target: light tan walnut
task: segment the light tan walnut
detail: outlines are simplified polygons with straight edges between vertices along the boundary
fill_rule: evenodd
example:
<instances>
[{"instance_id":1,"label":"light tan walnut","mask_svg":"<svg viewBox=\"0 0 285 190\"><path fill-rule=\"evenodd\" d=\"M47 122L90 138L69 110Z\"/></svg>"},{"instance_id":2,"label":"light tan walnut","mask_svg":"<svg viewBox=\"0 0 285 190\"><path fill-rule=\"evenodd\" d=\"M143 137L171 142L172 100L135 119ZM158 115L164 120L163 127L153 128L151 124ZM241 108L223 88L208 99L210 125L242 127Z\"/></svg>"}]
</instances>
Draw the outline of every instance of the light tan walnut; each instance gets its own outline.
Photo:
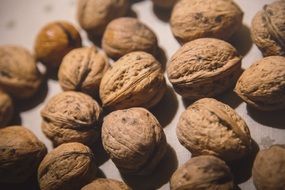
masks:
<instances>
[{"instance_id":1,"label":"light tan walnut","mask_svg":"<svg viewBox=\"0 0 285 190\"><path fill-rule=\"evenodd\" d=\"M100 178L95 180L89 184L80 189L83 190L131 190L131 188L129 187L124 183L123 182L111 179L108 179Z\"/></svg>"},{"instance_id":2,"label":"light tan walnut","mask_svg":"<svg viewBox=\"0 0 285 190\"><path fill-rule=\"evenodd\" d=\"M210 37L228 40L242 25L243 12L234 1L230 0L181 0L177 2L173 9L170 21L171 29L173 34L180 43L185 43L198 38Z\"/></svg>"},{"instance_id":3,"label":"light tan walnut","mask_svg":"<svg viewBox=\"0 0 285 190\"><path fill-rule=\"evenodd\" d=\"M174 5L178 0L152 0L153 4L158 7L163 8L164 8L168 9L173 7Z\"/></svg>"},{"instance_id":4,"label":"light tan walnut","mask_svg":"<svg viewBox=\"0 0 285 190\"><path fill-rule=\"evenodd\" d=\"M245 71L241 76L238 81L235 88L235 92L246 102L250 105L260 110L269 111L274 110L285 109L285 95L284 91L285 87L285 57L279 56L271 56L262 59L256 62L247 69Z\"/></svg>"},{"instance_id":5,"label":"light tan walnut","mask_svg":"<svg viewBox=\"0 0 285 190\"><path fill-rule=\"evenodd\" d=\"M47 152L45 145L29 130L24 127L20 126L8 126L10 127L1 128L0 131L0 183L21 183L26 181L30 177L35 174L39 164Z\"/></svg>"},{"instance_id":6,"label":"light tan walnut","mask_svg":"<svg viewBox=\"0 0 285 190\"><path fill-rule=\"evenodd\" d=\"M144 107L148 108L153 106L158 103L164 94L166 88L166 84L162 69L160 63L151 55L147 53L143 52L133 52L124 56L112 65L112 68L107 71L103 77L101 82L99 91L102 102L104 107L112 110L117 109L121 109L133 107Z\"/></svg>"},{"instance_id":7,"label":"light tan walnut","mask_svg":"<svg viewBox=\"0 0 285 190\"><path fill-rule=\"evenodd\" d=\"M86 146L80 143L66 143L59 146L47 154L42 161L38 169L38 179L39 185L41 190L78 190L86 184L90 182L95 176L97 169L95 162L94 156L91 150Z\"/></svg>"},{"instance_id":8,"label":"light tan walnut","mask_svg":"<svg viewBox=\"0 0 285 190\"><path fill-rule=\"evenodd\" d=\"M89 96L79 92L67 91L59 94L50 99L41 112L42 120L42 129L45 135L52 141L55 146L57 146L63 143L72 142L79 142L87 145L91 145L97 140L100 135L100 130L99 128L101 109L97 102Z\"/></svg>"},{"instance_id":9,"label":"light tan walnut","mask_svg":"<svg viewBox=\"0 0 285 190\"><path fill-rule=\"evenodd\" d=\"M241 57L233 46L226 42L221 40L210 38L202 38L187 43L178 50L172 57L168 66L167 71L168 77L176 92L180 94L183 98L192 99L197 99L207 97L212 97L220 94L234 86L241 72Z\"/></svg>"},{"instance_id":10,"label":"light tan walnut","mask_svg":"<svg viewBox=\"0 0 285 190\"><path fill-rule=\"evenodd\" d=\"M165 154L167 145L165 135L162 128L157 120L150 112L143 108L132 108L128 109L115 111L105 117L102 128L102 141L104 148L110 156L112 160L122 173L126 173L142 175L151 173L155 168Z\"/></svg>"},{"instance_id":11,"label":"light tan walnut","mask_svg":"<svg viewBox=\"0 0 285 190\"><path fill-rule=\"evenodd\" d=\"M251 148L251 138L249 129L243 119L229 106L211 98L205 98L197 101L187 108L180 117L176 130L178 139L182 145L186 147L193 155L214 155L226 161L238 160L248 154Z\"/></svg>"},{"instance_id":12,"label":"light tan walnut","mask_svg":"<svg viewBox=\"0 0 285 190\"><path fill-rule=\"evenodd\" d=\"M14 106L13 101L10 97L9 95L4 92L0 90L0 127L6 126L9 123L13 116L14 112Z\"/></svg>"}]
</instances>

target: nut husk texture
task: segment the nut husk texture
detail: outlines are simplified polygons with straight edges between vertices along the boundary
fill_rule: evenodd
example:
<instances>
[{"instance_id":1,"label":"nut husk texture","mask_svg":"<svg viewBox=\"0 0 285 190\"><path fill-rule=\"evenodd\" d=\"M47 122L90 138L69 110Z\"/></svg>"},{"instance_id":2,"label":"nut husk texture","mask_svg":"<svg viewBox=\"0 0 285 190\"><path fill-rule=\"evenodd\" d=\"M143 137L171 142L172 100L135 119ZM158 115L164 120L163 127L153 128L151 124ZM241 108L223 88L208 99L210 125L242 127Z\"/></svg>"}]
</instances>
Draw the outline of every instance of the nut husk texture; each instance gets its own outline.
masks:
<instances>
[{"instance_id":1,"label":"nut husk texture","mask_svg":"<svg viewBox=\"0 0 285 190\"><path fill-rule=\"evenodd\" d=\"M111 179L108 179L100 178L95 180L89 184L80 189L83 190L131 190L131 188L129 187L124 183L123 182Z\"/></svg>"},{"instance_id":2,"label":"nut husk texture","mask_svg":"<svg viewBox=\"0 0 285 190\"><path fill-rule=\"evenodd\" d=\"M6 126L9 123L13 116L14 110L14 105L12 100L10 96L2 91L0 89L0 127Z\"/></svg>"}]
</instances>

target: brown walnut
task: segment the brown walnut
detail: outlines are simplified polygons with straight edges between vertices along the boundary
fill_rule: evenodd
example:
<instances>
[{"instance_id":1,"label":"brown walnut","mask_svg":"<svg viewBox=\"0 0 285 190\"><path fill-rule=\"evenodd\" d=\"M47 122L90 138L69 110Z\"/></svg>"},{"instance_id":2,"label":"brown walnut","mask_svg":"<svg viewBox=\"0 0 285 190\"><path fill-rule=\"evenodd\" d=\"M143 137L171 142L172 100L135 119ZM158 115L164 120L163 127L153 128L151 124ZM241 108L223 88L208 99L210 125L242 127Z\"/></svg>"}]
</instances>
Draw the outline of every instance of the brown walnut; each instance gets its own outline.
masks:
<instances>
[{"instance_id":1,"label":"brown walnut","mask_svg":"<svg viewBox=\"0 0 285 190\"><path fill-rule=\"evenodd\" d=\"M95 180L89 184L85 185L81 190L131 190L131 188L129 187L124 183L123 182L111 179L108 179L100 178Z\"/></svg>"}]
</instances>

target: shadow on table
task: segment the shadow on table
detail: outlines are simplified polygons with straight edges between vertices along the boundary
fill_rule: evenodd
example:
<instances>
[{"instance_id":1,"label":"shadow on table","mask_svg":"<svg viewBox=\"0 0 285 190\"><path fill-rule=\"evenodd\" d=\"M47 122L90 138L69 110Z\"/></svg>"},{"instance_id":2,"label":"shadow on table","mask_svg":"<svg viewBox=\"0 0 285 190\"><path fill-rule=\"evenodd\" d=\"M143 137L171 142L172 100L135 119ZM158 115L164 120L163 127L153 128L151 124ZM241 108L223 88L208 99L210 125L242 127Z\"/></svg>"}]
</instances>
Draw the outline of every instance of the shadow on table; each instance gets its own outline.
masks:
<instances>
[{"instance_id":1,"label":"shadow on table","mask_svg":"<svg viewBox=\"0 0 285 190\"><path fill-rule=\"evenodd\" d=\"M166 69L167 61L168 61L167 57L163 48L162 47L158 47L158 49L157 49L155 57L159 62L160 63L163 70L164 72Z\"/></svg>"},{"instance_id":2,"label":"shadow on table","mask_svg":"<svg viewBox=\"0 0 285 190\"><path fill-rule=\"evenodd\" d=\"M232 108L234 109L238 107L243 101L242 100L233 90L234 89L230 89L230 90L223 94L216 97L216 99L228 105Z\"/></svg>"},{"instance_id":3,"label":"shadow on table","mask_svg":"<svg viewBox=\"0 0 285 190\"><path fill-rule=\"evenodd\" d=\"M14 183L0 183L0 189L3 190L40 190L39 185L38 183L36 174L35 174L31 176L26 182L13 184Z\"/></svg>"},{"instance_id":4,"label":"shadow on table","mask_svg":"<svg viewBox=\"0 0 285 190\"><path fill-rule=\"evenodd\" d=\"M167 9L155 6L154 4L153 7L153 11L154 13L157 17L158 18L162 21L165 22L169 22L171 15L172 9Z\"/></svg>"},{"instance_id":5,"label":"shadow on table","mask_svg":"<svg viewBox=\"0 0 285 190\"><path fill-rule=\"evenodd\" d=\"M101 138L100 138L95 142L93 147L90 147L92 150L94 154L95 160L98 167L105 163L105 162L109 160L109 157L107 153L104 149L104 147L103 147Z\"/></svg>"}]
</instances>

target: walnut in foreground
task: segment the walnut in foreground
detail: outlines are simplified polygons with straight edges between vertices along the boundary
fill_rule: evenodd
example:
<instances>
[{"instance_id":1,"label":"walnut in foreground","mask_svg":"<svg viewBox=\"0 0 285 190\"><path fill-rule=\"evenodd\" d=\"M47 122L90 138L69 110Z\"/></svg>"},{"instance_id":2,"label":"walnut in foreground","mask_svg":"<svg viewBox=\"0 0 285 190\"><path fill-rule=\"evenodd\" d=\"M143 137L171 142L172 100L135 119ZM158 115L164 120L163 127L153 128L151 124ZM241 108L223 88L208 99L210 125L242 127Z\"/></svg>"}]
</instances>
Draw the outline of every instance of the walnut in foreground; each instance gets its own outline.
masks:
<instances>
[{"instance_id":1,"label":"walnut in foreground","mask_svg":"<svg viewBox=\"0 0 285 190\"><path fill-rule=\"evenodd\" d=\"M108 179L100 178L95 180L89 184L85 185L81 190L131 190L131 188L129 187L124 183L123 182L111 179Z\"/></svg>"},{"instance_id":2,"label":"walnut in foreground","mask_svg":"<svg viewBox=\"0 0 285 190\"><path fill-rule=\"evenodd\" d=\"M0 89L0 127L6 126L9 123L13 116L14 110L14 105L12 100L10 96L2 91Z\"/></svg>"}]
</instances>

